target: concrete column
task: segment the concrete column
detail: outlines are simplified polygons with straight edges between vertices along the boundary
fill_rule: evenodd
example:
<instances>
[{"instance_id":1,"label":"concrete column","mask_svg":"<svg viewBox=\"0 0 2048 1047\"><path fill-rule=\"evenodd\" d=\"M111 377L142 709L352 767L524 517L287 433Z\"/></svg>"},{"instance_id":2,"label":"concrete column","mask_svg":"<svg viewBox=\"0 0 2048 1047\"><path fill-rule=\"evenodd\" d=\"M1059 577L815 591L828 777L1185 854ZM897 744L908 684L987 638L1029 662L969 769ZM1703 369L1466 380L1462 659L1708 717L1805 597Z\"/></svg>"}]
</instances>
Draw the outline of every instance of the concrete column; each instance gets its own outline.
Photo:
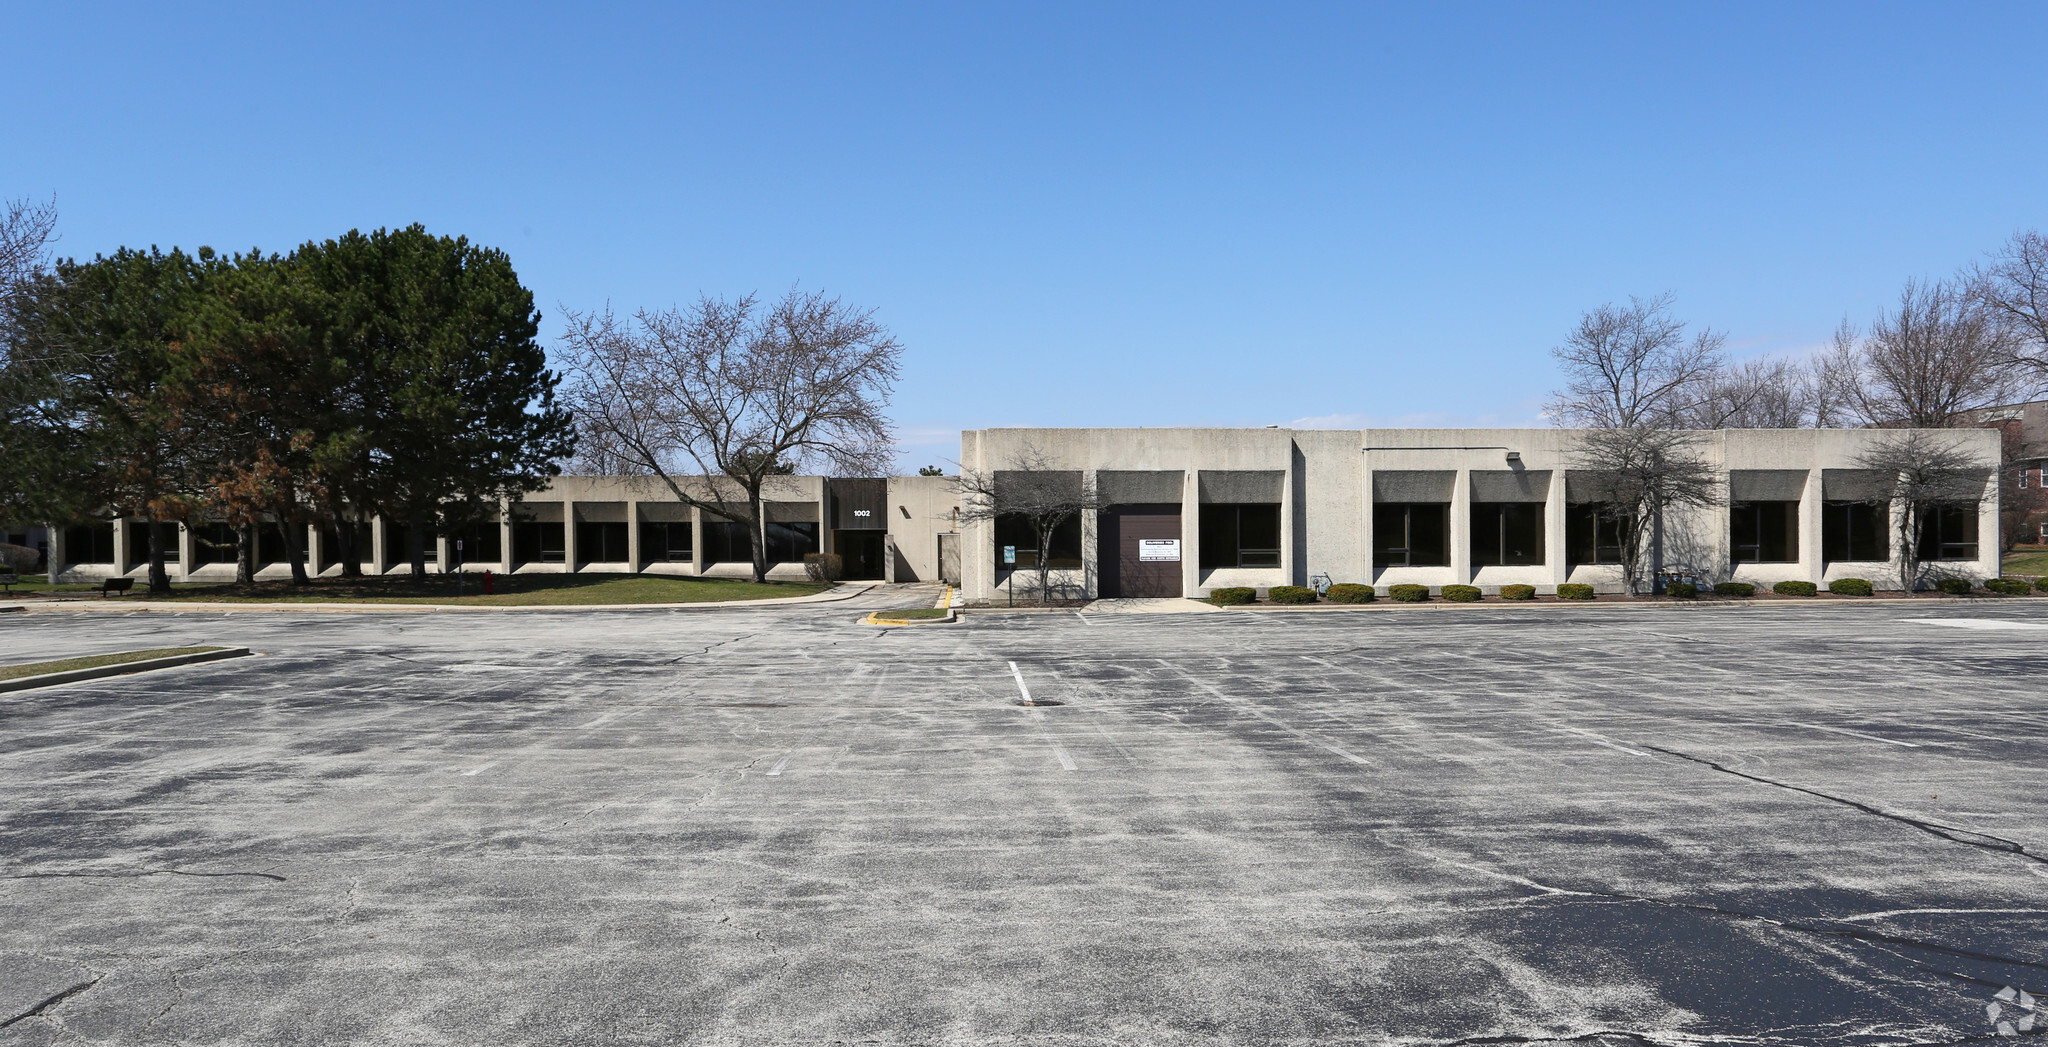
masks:
<instances>
[{"instance_id":1,"label":"concrete column","mask_svg":"<svg viewBox=\"0 0 2048 1047\"><path fill-rule=\"evenodd\" d=\"M44 525L48 538L48 548L45 557L45 566L49 580L54 583L66 564L64 532L60 525L53 523Z\"/></svg>"},{"instance_id":2,"label":"concrete column","mask_svg":"<svg viewBox=\"0 0 2048 1047\"><path fill-rule=\"evenodd\" d=\"M117 517L113 522L113 543L114 575L126 574L130 564L128 517Z\"/></svg>"},{"instance_id":3,"label":"concrete column","mask_svg":"<svg viewBox=\"0 0 2048 1047\"><path fill-rule=\"evenodd\" d=\"M310 576L318 576L325 567L323 559L328 553L319 527L309 524L306 528L305 545L306 569Z\"/></svg>"},{"instance_id":4,"label":"concrete column","mask_svg":"<svg viewBox=\"0 0 2048 1047\"><path fill-rule=\"evenodd\" d=\"M1823 545L1824 529L1824 495L1822 483L1823 478L1821 469L1809 469L1798 512L1799 541L1798 554L1805 579L1822 586L1826 568Z\"/></svg>"},{"instance_id":5,"label":"concrete column","mask_svg":"<svg viewBox=\"0 0 2048 1047\"><path fill-rule=\"evenodd\" d=\"M692 531L691 569L693 574L701 576L704 570L705 531L703 525L703 513L699 507L692 505L689 510L689 521Z\"/></svg>"},{"instance_id":6,"label":"concrete column","mask_svg":"<svg viewBox=\"0 0 2048 1047\"><path fill-rule=\"evenodd\" d=\"M1449 558L1452 577L1457 584L1471 584L1474 571L1471 561L1471 518L1470 469L1461 466L1455 473L1448 530L1450 543Z\"/></svg>"},{"instance_id":7,"label":"concrete column","mask_svg":"<svg viewBox=\"0 0 2048 1047\"><path fill-rule=\"evenodd\" d=\"M2002 470L1994 469L1986 486L1985 494L1979 505L1979 557L1976 566L1979 578L1996 578L2002 574L2000 501L2001 497Z\"/></svg>"},{"instance_id":8,"label":"concrete column","mask_svg":"<svg viewBox=\"0 0 2048 1047\"><path fill-rule=\"evenodd\" d=\"M196 553L196 542L192 530L188 524L181 522L177 525L178 560L177 573L180 579L190 579L194 569Z\"/></svg>"},{"instance_id":9,"label":"concrete column","mask_svg":"<svg viewBox=\"0 0 2048 1047\"><path fill-rule=\"evenodd\" d=\"M1191 598L1195 596L1200 582L1200 536L1199 531L1200 505L1198 471L1194 468L1187 468L1183 470L1184 486L1182 509L1183 595ZM988 527L992 529L993 524L983 524Z\"/></svg>"},{"instance_id":10,"label":"concrete column","mask_svg":"<svg viewBox=\"0 0 2048 1047\"><path fill-rule=\"evenodd\" d=\"M579 556L576 540L576 526L575 503L565 498L562 503L562 511L564 531L563 549L564 553L564 571L572 573L579 569Z\"/></svg>"},{"instance_id":11,"label":"concrete column","mask_svg":"<svg viewBox=\"0 0 2048 1047\"><path fill-rule=\"evenodd\" d=\"M1552 586L1568 581L1570 569L1568 539L1568 506L1566 495L1565 468L1551 469L1551 481L1545 504L1545 553L1547 570Z\"/></svg>"},{"instance_id":12,"label":"concrete column","mask_svg":"<svg viewBox=\"0 0 2048 1047\"><path fill-rule=\"evenodd\" d=\"M429 565L435 573L449 573L451 561L451 546L449 540L444 536L437 535L432 546L429 550Z\"/></svg>"},{"instance_id":13,"label":"concrete column","mask_svg":"<svg viewBox=\"0 0 2048 1047\"><path fill-rule=\"evenodd\" d=\"M371 516L370 523L371 549L371 574L383 575L389 566L384 517L380 514Z\"/></svg>"},{"instance_id":14,"label":"concrete column","mask_svg":"<svg viewBox=\"0 0 2048 1047\"><path fill-rule=\"evenodd\" d=\"M1373 473L1366 454L1361 453L1360 458L1366 462L1362 467L1362 483L1363 518L1359 525L1363 536L1361 554L1361 573L1358 580L1362 584L1372 585L1377 567L1374 554L1376 543L1374 527L1376 502L1373 485Z\"/></svg>"},{"instance_id":15,"label":"concrete column","mask_svg":"<svg viewBox=\"0 0 2048 1047\"><path fill-rule=\"evenodd\" d=\"M501 573L510 574L513 570L514 546L512 504L509 500L501 499L500 506L500 560L498 567Z\"/></svg>"},{"instance_id":16,"label":"concrete column","mask_svg":"<svg viewBox=\"0 0 2048 1047\"><path fill-rule=\"evenodd\" d=\"M1282 500L1280 507L1280 567L1285 585L1303 585L1306 579L1301 573L1296 554L1297 541L1295 503L1295 469L1290 457L1289 467L1283 471Z\"/></svg>"},{"instance_id":17,"label":"concrete column","mask_svg":"<svg viewBox=\"0 0 2048 1047\"><path fill-rule=\"evenodd\" d=\"M637 574L642 569L643 563L641 544L641 530L638 500L629 499L626 503L626 512L628 531L629 570Z\"/></svg>"}]
</instances>

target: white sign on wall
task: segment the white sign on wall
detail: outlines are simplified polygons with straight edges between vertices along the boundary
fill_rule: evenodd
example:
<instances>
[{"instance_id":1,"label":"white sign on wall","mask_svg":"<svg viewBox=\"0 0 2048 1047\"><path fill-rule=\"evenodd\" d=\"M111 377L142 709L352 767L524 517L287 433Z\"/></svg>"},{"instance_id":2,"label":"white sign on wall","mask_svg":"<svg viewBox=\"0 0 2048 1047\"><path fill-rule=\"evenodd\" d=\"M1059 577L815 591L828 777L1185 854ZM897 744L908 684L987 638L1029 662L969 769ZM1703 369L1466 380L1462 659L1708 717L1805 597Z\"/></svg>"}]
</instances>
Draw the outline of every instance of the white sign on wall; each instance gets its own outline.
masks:
<instances>
[{"instance_id":1,"label":"white sign on wall","mask_svg":"<svg viewBox=\"0 0 2048 1047\"><path fill-rule=\"evenodd\" d=\"M1139 561L1160 561L1177 562L1181 560L1181 539L1139 539Z\"/></svg>"}]
</instances>

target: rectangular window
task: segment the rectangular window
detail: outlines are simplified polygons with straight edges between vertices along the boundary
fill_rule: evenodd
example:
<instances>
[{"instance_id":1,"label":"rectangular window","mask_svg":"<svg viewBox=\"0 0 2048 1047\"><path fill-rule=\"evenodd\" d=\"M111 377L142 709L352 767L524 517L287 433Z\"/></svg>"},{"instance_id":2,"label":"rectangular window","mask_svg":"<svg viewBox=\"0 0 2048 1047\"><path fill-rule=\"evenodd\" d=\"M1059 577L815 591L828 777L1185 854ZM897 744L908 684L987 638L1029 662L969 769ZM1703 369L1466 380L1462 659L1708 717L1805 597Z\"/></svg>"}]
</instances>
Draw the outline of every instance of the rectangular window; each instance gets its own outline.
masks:
<instances>
[{"instance_id":1,"label":"rectangular window","mask_svg":"<svg viewBox=\"0 0 2048 1047\"><path fill-rule=\"evenodd\" d=\"M519 563L565 563L565 524L558 522L518 521L513 524L515 560Z\"/></svg>"},{"instance_id":2,"label":"rectangular window","mask_svg":"<svg viewBox=\"0 0 2048 1047\"><path fill-rule=\"evenodd\" d=\"M412 555L411 545L413 529L410 523L386 521L385 525L386 549L386 563L393 565L409 563ZM420 529L424 561L431 566L438 560L437 540L438 529L430 524Z\"/></svg>"},{"instance_id":3,"label":"rectangular window","mask_svg":"<svg viewBox=\"0 0 2048 1047\"><path fill-rule=\"evenodd\" d=\"M1216 504L1201 504L1199 515L1200 568L1205 570L1224 568L1276 568L1280 566L1280 506L1276 504Z\"/></svg>"},{"instance_id":4,"label":"rectangular window","mask_svg":"<svg viewBox=\"0 0 2048 1047\"><path fill-rule=\"evenodd\" d=\"M1540 565L1545 562L1543 515L1545 507L1541 502L1502 502L1498 503L1473 503L1471 507L1472 536L1471 544L1473 566L1517 566Z\"/></svg>"},{"instance_id":5,"label":"rectangular window","mask_svg":"<svg viewBox=\"0 0 2048 1047\"><path fill-rule=\"evenodd\" d=\"M114 564L113 538L115 533L110 522L67 527L64 532L64 556L72 564Z\"/></svg>"},{"instance_id":6,"label":"rectangular window","mask_svg":"<svg viewBox=\"0 0 2048 1047\"><path fill-rule=\"evenodd\" d=\"M1798 558L1798 501L1754 501L1737 503L1731 505L1731 555L1734 563L1776 563L1795 562Z\"/></svg>"},{"instance_id":7,"label":"rectangular window","mask_svg":"<svg viewBox=\"0 0 2048 1047\"><path fill-rule=\"evenodd\" d=\"M1374 562L1381 567L1416 566L1448 566L1449 528L1449 505L1437 503L1382 503L1374 506Z\"/></svg>"},{"instance_id":8,"label":"rectangular window","mask_svg":"<svg viewBox=\"0 0 2048 1047\"><path fill-rule=\"evenodd\" d=\"M190 528L194 540L195 552L195 565L214 564L234 564L237 557L237 545L235 529L227 523L213 522L194 526Z\"/></svg>"},{"instance_id":9,"label":"rectangular window","mask_svg":"<svg viewBox=\"0 0 2048 1047\"><path fill-rule=\"evenodd\" d=\"M1920 559L1925 560L1973 560L1977 558L1978 544L1978 508L1971 504L1945 504L1926 508L1923 512L1920 540Z\"/></svg>"},{"instance_id":10,"label":"rectangular window","mask_svg":"<svg viewBox=\"0 0 2048 1047\"><path fill-rule=\"evenodd\" d=\"M668 522L641 522L641 554L644 560L652 562L691 562L693 552L692 526L688 521L672 521Z\"/></svg>"},{"instance_id":11,"label":"rectangular window","mask_svg":"<svg viewBox=\"0 0 2048 1047\"><path fill-rule=\"evenodd\" d=\"M454 532L449 537L448 553L452 563L471 565L488 565L502 561L502 532L498 523L478 523ZM456 548L456 541L463 543L461 549Z\"/></svg>"},{"instance_id":12,"label":"rectangular window","mask_svg":"<svg viewBox=\"0 0 2048 1047\"><path fill-rule=\"evenodd\" d=\"M1039 561L1038 538L1034 525L1029 518L1021 515L1004 515L995 519L994 562L998 571L1009 569L1036 569ZM1082 530L1079 515L1075 514L1066 518L1053 528L1049 537L1048 567L1052 569L1078 569L1082 567L1081 546ZM1015 564L1005 564L1003 557L1004 547L1015 547L1016 557Z\"/></svg>"},{"instance_id":13,"label":"rectangular window","mask_svg":"<svg viewBox=\"0 0 2048 1047\"><path fill-rule=\"evenodd\" d=\"M627 523L621 522L605 522L579 521L576 526L577 554L579 561L587 563L621 563L629 560Z\"/></svg>"},{"instance_id":14,"label":"rectangular window","mask_svg":"<svg viewBox=\"0 0 2048 1047\"><path fill-rule=\"evenodd\" d=\"M1829 562L1848 561L1886 562L1891 558L1889 529L1890 509L1887 505L1862 502L1830 501L1823 505L1823 559Z\"/></svg>"},{"instance_id":15,"label":"rectangular window","mask_svg":"<svg viewBox=\"0 0 2048 1047\"><path fill-rule=\"evenodd\" d=\"M169 522L160 522L153 525L145 522L130 521L128 525L129 559L136 564L147 564L150 558L149 547L150 528L154 525L162 543L164 563L177 564L181 556L178 524Z\"/></svg>"},{"instance_id":16,"label":"rectangular window","mask_svg":"<svg viewBox=\"0 0 2048 1047\"><path fill-rule=\"evenodd\" d=\"M752 563L752 543L750 530L746 524L725 520L707 520L703 522L704 536L704 562L707 566L716 563Z\"/></svg>"},{"instance_id":17,"label":"rectangular window","mask_svg":"<svg viewBox=\"0 0 2048 1047\"><path fill-rule=\"evenodd\" d=\"M1568 565L1619 565L1623 558L1623 520L1601 512L1599 505L1591 503L1569 504L1566 511Z\"/></svg>"},{"instance_id":18,"label":"rectangular window","mask_svg":"<svg viewBox=\"0 0 2048 1047\"><path fill-rule=\"evenodd\" d=\"M767 562L772 563L801 563L805 555L819 552L818 524L814 522L769 522L766 526L767 548Z\"/></svg>"},{"instance_id":19,"label":"rectangular window","mask_svg":"<svg viewBox=\"0 0 2048 1047\"><path fill-rule=\"evenodd\" d=\"M321 556L323 564L342 564L347 553L342 546L340 531L333 525L327 525L321 531ZM349 525L355 543L352 551L357 563L368 564L372 562L374 550L370 525L364 521Z\"/></svg>"}]
</instances>

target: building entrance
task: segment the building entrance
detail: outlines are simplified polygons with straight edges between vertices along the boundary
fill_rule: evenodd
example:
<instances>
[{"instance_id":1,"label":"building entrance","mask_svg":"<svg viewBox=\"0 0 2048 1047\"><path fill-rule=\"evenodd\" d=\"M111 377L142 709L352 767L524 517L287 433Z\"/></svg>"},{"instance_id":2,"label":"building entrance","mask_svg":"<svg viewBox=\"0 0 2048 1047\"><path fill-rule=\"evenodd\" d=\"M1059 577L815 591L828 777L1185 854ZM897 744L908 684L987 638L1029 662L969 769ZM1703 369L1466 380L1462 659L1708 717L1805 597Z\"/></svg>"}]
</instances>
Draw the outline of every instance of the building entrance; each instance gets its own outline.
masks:
<instances>
[{"instance_id":1,"label":"building entrance","mask_svg":"<svg viewBox=\"0 0 2048 1047\"><path fill-rule=\"evenodd\" d=\"M1117 505L1098 514L1098 551L1101 595L1106 598L1147 598L1183 596L1183 557L1181 508L1178 504Z\"/></svg>"},{"instance_id":2,"label":"building entrance","mask_svg":"<svg viewBox=\"0 0 2048 1047\"><path fill-rule=\"evenodd\" d=\"M834 534L834 547L842 559L843 577L847 580L882 580L885 576L885 530L836 530Z\"/></svg>"}]
</instances>

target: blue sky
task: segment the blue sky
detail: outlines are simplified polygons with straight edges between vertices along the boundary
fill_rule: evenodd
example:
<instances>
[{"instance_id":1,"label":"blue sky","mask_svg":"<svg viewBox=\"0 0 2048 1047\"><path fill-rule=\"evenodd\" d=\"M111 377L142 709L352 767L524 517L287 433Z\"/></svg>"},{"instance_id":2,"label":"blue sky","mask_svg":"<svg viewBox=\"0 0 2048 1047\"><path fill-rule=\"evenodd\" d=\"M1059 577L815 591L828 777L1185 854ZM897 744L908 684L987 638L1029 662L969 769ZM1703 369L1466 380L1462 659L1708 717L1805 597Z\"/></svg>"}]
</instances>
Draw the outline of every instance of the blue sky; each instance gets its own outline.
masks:
<instances>
[{"instance_id":1,"label":"blue sky","mask_svg":"<svg viewBox=\"0 0 2048 1047\"><path fill-rule=\"evenodd\" d=\"M820 288L876 310L909 347L895 411L910 466L955 455L958 429L1000 425L1530 424L1556 375L1547 352L1583 309L1631 295L1674 291L1682 317L1727 331L1735 354L1809 351L1845 316L1864 322L1910 277L1946 275L2022 228L2048 226L2048 81L2040 62L2048 5L1412 5L1408 6L858 5L133 5L9 4L0 197L58 196L65 254L153 244L278 249L352 229L413 223L505 248L538 298L552 342L564 308L663 306L704 294Z\"/></svg>"}]
</instances>

